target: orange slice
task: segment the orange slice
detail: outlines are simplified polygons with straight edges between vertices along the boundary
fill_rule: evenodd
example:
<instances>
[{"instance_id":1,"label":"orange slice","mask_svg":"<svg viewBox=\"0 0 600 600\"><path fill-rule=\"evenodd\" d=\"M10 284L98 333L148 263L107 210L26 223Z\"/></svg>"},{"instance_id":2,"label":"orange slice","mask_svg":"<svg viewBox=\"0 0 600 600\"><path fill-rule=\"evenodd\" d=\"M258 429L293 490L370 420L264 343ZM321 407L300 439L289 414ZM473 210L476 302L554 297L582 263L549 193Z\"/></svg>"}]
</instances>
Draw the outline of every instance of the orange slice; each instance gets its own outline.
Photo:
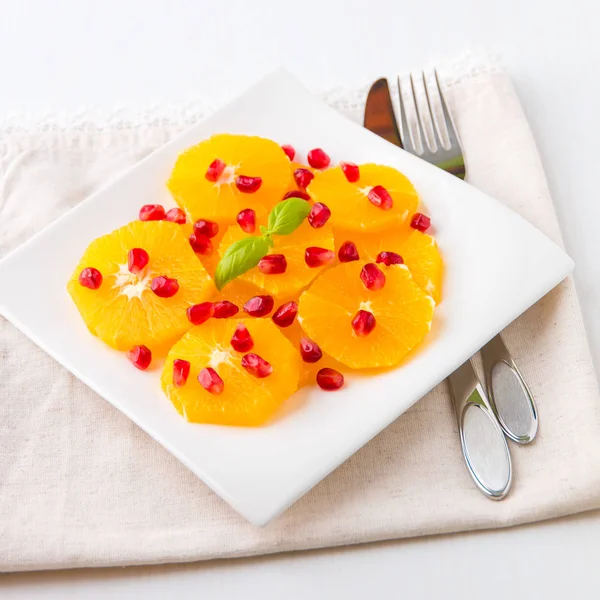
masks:
<instances>
[{"instance_id":1,"label":"orange slice","mask_svg":"<svg viewBox=\"0 0 600 600\"><path fill-rule=\"evenodd\" d=\"M67 287L89 330L110 346L120 350L127 350L136 345L146 345L155 353L166 352L169 346L191 327L186 315L186 310L190 305L204 301L213 293L214 287L207 273L192 251L180 225L165 221L134 222L94 241L87 248ZM180 288L171 298L158 297L150 288L152 279L158 275L176 279ZM141 248L148 253L149 263L139 276L128 272L128 252L134 248ZM80 284L79 277L82 270L91 266L102 273L102 283L98 289L88 289Z\"/></svg>"},{"instance_id":2,"label":"orange slice","mask_svg":"<svg viewBox=\"0 0 600 600\"><path fill-rule=\"evenodd\" d=\"M274 246L270 249L269 254L284 254L287 264L286 272L278 274L263 274L257 266L238 278L261 288L281 301L294 296L310 283L325 267L308 267L305 261L305 251L307 247L317 247L329 250L334 250L333 230L328 222L321 228L314 229L306 220L290 235L273 236ZM219 250L221 256L232 243L247 236L238 225L230 226L223 238ZM229 295L229 287L235 284L236 279L222 289L225 296Z\"/></svg>"},{"instance_id":3,"label":"orange slice","mask_svg":"<svg viewBox=\"0 0 600 600\"><path fill-rule=\"evenodd\" d=\"M299 308L299 321L306 334L318 343L322 350L349 367L358 368L390 367L398 364L412 348L421 342L430 329L435 303L413 280L409 270L405 265L380 266L386 280L383 288L373 291L366 288L359 275L365 262L357 261L339 265L322 274L300 297ZM360 309L373 314L377 322L374 328L367 336L357 336L351 322Z\"/></svg>"},{"instance_id":4,"label":"orange slice","mask_svg":"<svg viewBox=\"0 0 600 600\"><path fill-rule=\"evenodd\" d=\"M212 319L188 332L169 352L161 378L162 388L177 410L190 422L243 426L258 426L270 419L280 406L298 387L300 368L298 352L269 319L248 319ZM241 362L244 353L234 351L229 342L239 323L246 325L254 343L250 352L257 354L272 365L272 374L263 378L257 378L242 367ZM217 395L209 393L196 378L205 367L212 367L223 380L223 392ZM185 384L177 388L173 382L173 363L176 359L189 362L189 375Z\"/></svg>"},{"instance_id":5,"label":"orange slice","mask_svg":"<svg viewBox=\"0 0 600 600\"><path fill-rule=\"evenodd\" d=\"M308 187L309 194L316 201L326 204L332 212L331 222L334 227L342 227L347 230L353 231L374 232L403 224L415 211L418 204L418 195L412 184L402 173L391 167L373 164L359 165L360 176L357 182L349 182L339 166L323 171L317 171L314 178ZM386 189L393 201L392 207L388 210L375 206L368 198L369 194L377 185Z\"/></svg>"},{"instance_id":6,"label":"orange slice","mask_svg":"<svg viewBox=\"0 0 600 600\"><path fill-rule=\"evenodd\" d=\"M191 217L193 221L202 218L218 222L221 226L225 223L233 223L237 214L244 208L253 208L259 217L264 215L276 202L280 201L285 193L291 186L293 181L290 162L283 150L274 141L259 137L227 134L218 134L188 149L179 156L167 185L176 201ZM260 187L252 193L242 193L235 184L238 176L261 178ZM225 163L225 167L218 177L217 182L207 179L206 175L210 165L217 159Z\"/></svg>"}]
</instances>

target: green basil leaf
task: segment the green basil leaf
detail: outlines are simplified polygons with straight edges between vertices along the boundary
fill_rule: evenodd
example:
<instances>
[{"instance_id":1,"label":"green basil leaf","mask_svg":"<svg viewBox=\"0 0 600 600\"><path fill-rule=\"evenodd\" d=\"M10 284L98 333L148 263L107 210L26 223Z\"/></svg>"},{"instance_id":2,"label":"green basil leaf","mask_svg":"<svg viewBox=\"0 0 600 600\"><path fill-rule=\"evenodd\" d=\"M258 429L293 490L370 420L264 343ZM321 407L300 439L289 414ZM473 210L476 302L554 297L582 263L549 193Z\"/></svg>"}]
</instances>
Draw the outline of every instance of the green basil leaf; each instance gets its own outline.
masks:
<instances>
[{"instance_id":1,"label":"green basil leaf","mask_svg":"<svg viewBox=\"0 0 600 600\"><path fill-rule=\"evenodd\" d=\"M271 210L268 220L268 234L283 235L292 234L308 215L311 209L311 205L306 201L300 198L293 197L280 202Z\"/></svg>"},{"instance_id":2,"label":"green basil leaf","mask_svg":"<svg viewBox=\"0 0 600 600\"><path fill-rule=\"evenodd\" d=\"M262 257L264 257L269 251L269 241L263 237L251 236L237 241L230 245L218 263L215 274L215 284L220 291L228 283L257 265Z\"/></svg>"}]
</instances>

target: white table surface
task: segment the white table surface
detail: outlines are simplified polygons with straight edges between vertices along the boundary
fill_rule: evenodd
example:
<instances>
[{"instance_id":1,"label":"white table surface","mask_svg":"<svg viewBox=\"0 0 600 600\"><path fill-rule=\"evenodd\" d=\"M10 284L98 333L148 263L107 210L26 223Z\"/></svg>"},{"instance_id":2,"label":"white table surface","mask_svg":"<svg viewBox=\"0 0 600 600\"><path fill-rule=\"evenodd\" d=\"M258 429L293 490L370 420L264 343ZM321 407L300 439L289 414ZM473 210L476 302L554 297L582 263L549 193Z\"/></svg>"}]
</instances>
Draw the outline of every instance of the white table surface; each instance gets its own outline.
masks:
<instances>
[{"instance_id":1,"label":"white table surface","mask_svg":"<svg viewBox=\"0 0 600 600\"><path fill-rule=\"evenodd\" d=\"M600 130L600 37L596 28L600 11L596 0L443 0L269 1L104 0L100 2L0 0L0 118L13 111L75 110L83 105L109 109L117 105L149 105L240 91L266 71L283 64L317 92L338 85L349 87L470 48L484 48L499 55L512 75L540 148L568 249L577 264L576 279L597 370L600 363L600 316L596 310L600 296L600 215L597 137ZM512 593L527 594L530 598L595 597L599 594L600 516L600 512L507 530L466 534L244 560L187 565L7 575L0 577L0 598L219 598L223 600L238 598L410 598L500 598Z\"/></svg>"}]
</instances>

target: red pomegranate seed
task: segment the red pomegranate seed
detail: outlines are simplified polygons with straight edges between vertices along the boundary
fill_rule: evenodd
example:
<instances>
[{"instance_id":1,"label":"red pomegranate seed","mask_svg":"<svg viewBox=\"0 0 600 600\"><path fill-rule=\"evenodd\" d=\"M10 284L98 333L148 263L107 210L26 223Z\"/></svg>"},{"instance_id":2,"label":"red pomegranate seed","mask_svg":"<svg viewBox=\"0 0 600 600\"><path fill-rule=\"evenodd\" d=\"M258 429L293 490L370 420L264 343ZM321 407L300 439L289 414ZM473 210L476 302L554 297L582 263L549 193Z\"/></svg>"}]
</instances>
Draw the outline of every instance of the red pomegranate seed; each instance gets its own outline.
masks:
<instances>
[{"instance_id":1,"label":"red pomegranate seed","mask_svg":"<svg viewBox=\"0 0 600 600\"><path fill-rule=\"evenodd\" d=\"M214 318L227 318L233 316L239 312L239 307L233 303L227 300L223 300L218 302L213 305L213 314Z\"/></svg>"},{"instance_id":2,"label":"red pomegranate seed","mask_svg":"<svg viewBox=\"0 0 600 600\"><path fill-rule=\"evenodd\" d=\"M299 168L294 171L294 178L297 184L300 188L305 189L310 183L314 179L314 174L310 170L303 168Z\"/></svg>"},{"instance_id":3,"label":"red pomegranate seed","mask_svg":"<svg viewBox=\"0 0 600 600\"><path fill-rule=\"evenodd\" d=\"M271 364L255 353L250 353L241 358L241 366L257 378L264 378L272 374L273 368Z\"/></svg>"},{"instance_id":4,"label":"red pomegranate seed","mask_svg":"<svg viewBox=\"0 0 600 600\"><path fill-rule=\"evenodd\" d=\"M253 233L256 228L256 214L253 209L247 208L240 211L236 217L236 221L242 230L247 233Z\"/></svg>"},{"instance_id":5,"label":"red pomegranate seed","mask_svg":"<svg viewBox=\"0 0 600 600\"><path fill-rule=\"evenodd\" d=\"M287 262L285 256L282 254L272 254L264 256L259 262L258 267L261 273L266 274L280 274L285 272L287 268Z\"/></svg>"},{"instance_id":6,"label":"red pomegranate seed","mask_svg":"<svg viewBox=\"0 0 600 600\"><path fill-rule=\"evenodd\" d=\"M139 248L134 248L128 251L128 270L135 275L139 275L144 269L147 265L149 261L149 256L147 252L143 249Z\"/></svg>"},{"instance_id":7,"label":"red pomegranate seed","mask_svg":"<svg viewBox=\"0 0 600 600\"><path fill-rule=\"evenodd\" d=\"M149 366L152 359L152 355L150 349L143 345L139 345L133 347L127 351L126 355L129 360L134 366L140 370L146 370Z\"/></svg>"},{"instance_id":8,"label":"red pomegranate seed","mask_svg":"<svg viewBox=\"0 0 600 600\"><path fill-rule=\"evenodd\" d=\"M286 144L281 146L282 149L285 153L291 162L292 161L293 161L296 152L294 147L288 144Z\"/></svg>"},{"instance_id":9,"label":"red pomegranate seed","mask_svg":"<svg viewBox=\"0 0 600 600\"><path fill-rule=\"evenodd\" d=\"M240 352L248 352L253 348L254 344L253 338L252 338L250 333L243 323L238 324L230 341L231 345L235 351Z\"/></svg>"},{"instance_id":10,"label":"red pomegranate seed","mask_svg":"<svg viewBox=\"0 0 600 600\"><path fill-rule=\"evenodd\" d=\"M173 362L173 376L172 380L175 387L181 387L186 384L190 371L190 362L186 360L180 359L175 359Z\"/></svg>"},{"instance_id":11,"label":"red pomegranate seed","mask_svg":"<svg viewBox=\"0 0 600 600\"><path fill-rule=\"evenodd\" d=\"M209 166L207 170L205 175L206 179L212 182L217 182L219 178L225 169L226 163L219 159L215 159Z\"/></svg>"},{"instance_id":12,"label":"red pomegranate seed","mask_svg":"<svg viewBox=\"0 0 600 600\"><path fill-rule=\"evenodd\" d=\"M359 181L360 174L359 167L355 164L351 162L341 162L340 166L348 182L353 183Z\"/></svg>"},{"instance_id":13,"label":"red pomegranate seed","mask_svg":"<svg viewBox=\"0 0 600 600\"><path fill-rule=\"evenodd\" d=\"M162 298L169 298L175 295L179 289L179 284L177 280L173 278L169 278L165 276L158 276L153 279L151 283L151 288L154 293L158 296Z\"/></svg>"},{"instance_id":14,"label":"red pomegranate seed","mask_svg":"<svg viewBox=\"0 0 600 600\"><path fill-rule=\"evenodd\" d=\"M208 220L202 219L198 219L194 224L194 233L197 235L201 235L206 237L211 238L217 235L219 231L219 227L218 223Z\"/></svg>"},{"instance_id":15,"label":"red pomegranate seed","mask_svg":"<svg viewBox=\"0 0 600 600\"><path fill-rule=\"evenodd\" d=\"M344 378L342 374L331 368L323 368L318 371L316 378L318 384L323 390L332 391L340 389L344 384Z\"/></svg>"},{"instance_id":16,"label":"red pomegranate seed","mask_svg":"<svg viewBox=\"0 0 600 600\"><path fill-rule=\"evenodd\" d=\"M394 252L388 251L383 251L378 254L376 258L376 263L382 263L388 266L396 264L403 264L404 262L402 256Z\"/></svg>"},{"instance_id":17,"label":"red pomegranate seed","mask_svg":"<svg viewBox=\"0 0 600 600\"><path fill-rule=\"evenodd\" d=\"M366 288L372 291L376 291L384 287L386 280L384 273L373 263L366 263L361 270L360 277Z\"/></svg>"},{"instance_id":18,"label":"red pomegranate seed","mask_svg":"<svg viewBox=\"0 0 600 600\"><path fill-rule=\"evenodd\" d=\"M254 193L258 191L262 184L262 177L253 177L241 175L236 178L236 186L239 191L243 193Z\"/></svg>"},{"instance_id":19,"label":"red pomegranate seed","mask_svg":"<svg viewBox=\"0 0 600 600\"><path fill-rule=\"evenodd\" d=\"M214 315L214 306L212 302L204 302L189 307L186 311L187 317L190 322L194 325L199 325L203 323L207 320Z\"/></svg>"},{"instance_id":20,"label":"red pomegranate seed","mask_svg":"<svg viewBox=\"0 0 600 600\"><path fill-rule=\"evenodd\" d=\"M187 218L185 212L180 208L176 207L171 209L167 211L165 216L165 220L179 224L186 224Z\"/></svg>"},{"instance_id":21,"label":"red pomegranate seed","mask_svg":"<svg viewBox=\"0 0 600 600\"><path fill-rule=\"evenodd\" d=\"M165 210L163 206L159 204L149 204L141 207L139 214L139 220L144 221L152 221L161 220L165 219L166 215Z\"/></svg>"},{"instance_id":22,"label":"red pomegranate seed","mask_svg":"<svg viewBox=\"0 0 600 600\"><path fill-rule=\"evenodd\" d=\"M308 216L308 220L310 224L313 228L320 228L324 226L331 216L331 212L329 208L324 204L320 202L316 202L312 207L310 212Z\"/></svg>"},{"instance_id":23,"label":"red pomegranate seed","mask_svg":"<svg viewBox=\"0 0 600 600\"><path fill-rule=\"evenodd\" d=\"M322 351L318 344L311 339L307 337L302 337L300 340L300 351L303 361L307 363L315 363L319 361L323 355Z\"/></svg>"},{"instance_id":24,"label":"red pomegranate seed","mask_svg":"<svg viewBox=\"0 0 600 600\"><path fill-rule=\"evenodd\" d=\"M422 232L427 231L431 225L431 221L429 217L421 213L415 213L411 221L411 227Z\"/></svg>"},{"instance_id":25,"label":"red pomegranate seed","mask_svg":"<svg viewBox=\"0 0 600 600\"><path fill-rule=\"evenodd\" d=\"M345 241L341 246L338 252L338 257L341 263L349 262L359 260L359 254L356 245L351 241Z\"/></svg>"},{"instance_id":26,"label":"red pomegranate seed","mask_svg":"<svg viewBox=\"0 0 600 600\"><path fill-rule=\"evenodd\" d=\"M224 382L215 370L211 367L203 368L198 376L198 380L202 387L210 393L214 395L218 395L222 393L224 388Z\"/></svg>"},{"instance_id":27,"label":"red pomegranate seed","mask_svg":"<svg viewBox=\"0 0 600 600\"><path fill-rule=\"evenodd\" d=\"M196 233L192 233L189 237L189 243L193 250L196 254L203 255L207 256L213 254L213 245L211 241L207 236L200 234Z\"/></svg>"},{"instance_id":28,"label":"red pomegranate seed","mask_svg":"<svg viewBox=\"0 0 600 600\"><path fill-rule=\"evenodd\" d=\"M357 336L366 336L372 332L376 324L376 320L374 316L371 312L364 310L359 310L356 314L352 320L352 326Z\"/></svg>"},{"instance_id":29,"label":"red pomegranate seed","mask_svg":"<svg viewBox=\"0 0 600 600\"><path fill-rule=\"evenodd\" d=\"M300 198L306 200L310 200L310 196L307 192L300 190L293 190L288 192L283 196L282 200L285 200L289 198L295 197Z\"/></svg>"},{"instance_id":30,"label":"red pomegranate seed","mask_svg":"<svg viewBox=\"0 0 600 600\"><path fill-rule=\"evenodd\" d=\"M305 251L305 262L310 268L319 267L331 263L335 257L335 253L331 250L318 247L308 247Z\"/></svg>"},{"instance_id":31,"label":"red pomegranate seed","mask_svg":"<svg viewBox=\"0 0 600 600\"><path fill-rule=\"evenodd\" d=\"M280 306L273 315L272 318L276 325L283 328L288 327L292 325L296 317L298 310L298 306L296 302L290 301Z\"/></svg>"},{"instance_id":32,"label":"red pomegranate seed","mask_svg":"<svg viewBox=\"0 0 600 600\"><path fill-rule=\"evenodd\" d=\"M86 287L92 290L97 290L101 286L103 279L101 272L95 268L91 267L89 268L84 268L81 272L78 279L80 284L84 287Z\"/></svg>"},{"instance_id":33,"label":"red pomegranate seed","mask_svg":"<svg viewBox=\"0 0 600 600\"><path fill-rule=\"evenodd\" d=\"M267 315L272 311L274 304L274 300L272 296L268 295L260 295L250 298L244 305L243 310L252 317L262 317Z\"/></svg>"},{"instance_id":34,"label":"red pomegranate seed","mask_svg":"<svg viewBox=\"0 0 600 600\"><path fill-rule=\"evenodd\" d=\"M311 167L318 169L323 169L329 166L330 162L330 157L325 153L323 149L319 148L316 148L309 151L307 155L308 162Z\"/></svg>"},{"instance_id":35,"label":"red pomegranate seed","mask_svg":"<svg viewBox=\"0 0 600 600\"><path fill-rule=\"evenodd\" d=\"M370 190L368 194L368 200L374 205L384 210L390 210L393 206L393 200L391 196L387 190L381 185L377 185Z\"/></svg>"}]
</instances>

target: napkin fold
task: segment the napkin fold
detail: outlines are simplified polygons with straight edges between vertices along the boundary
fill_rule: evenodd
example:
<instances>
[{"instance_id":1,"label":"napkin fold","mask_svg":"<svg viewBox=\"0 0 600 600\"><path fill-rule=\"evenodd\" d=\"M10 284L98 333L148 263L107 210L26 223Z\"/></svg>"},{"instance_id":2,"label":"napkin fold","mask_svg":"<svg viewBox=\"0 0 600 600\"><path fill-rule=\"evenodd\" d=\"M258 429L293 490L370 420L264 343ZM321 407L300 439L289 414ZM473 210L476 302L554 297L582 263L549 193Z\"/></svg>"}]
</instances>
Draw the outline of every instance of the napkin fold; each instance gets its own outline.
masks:
<instances>
[{"instance_id":1,"label":"napkin fold","mask_svg":"<svg viewBox=\"0 0 600 600\"><path fill-rule=\"evenodd\" d=\"M506 526L600 507L600 407L594 372L573 281L567 279L506 329L503 336L539 404L540 430L536 442L524 448L511 444L515 480L509 497L500 503L490 502L477 491L464 466L455 418L445 382L437 387L271 524L261 529L247 523L169 453L112 406L83 385L1 317L0 326L0 571L67 568L189 561L314 548L430 534ZM193 103L182 110L114 118L101 125L82 116L69 122L4 125L0 132L0 257L7 253L105 183L207 113L203 106ZM508 205L560 244L561 236L535 143L510 80L499 68L472 58L439 68L440 75L464 145L470 183ZM366 89L333 93L324 98L360 123L366 95Z\"/></svg>"}]
</instances>

